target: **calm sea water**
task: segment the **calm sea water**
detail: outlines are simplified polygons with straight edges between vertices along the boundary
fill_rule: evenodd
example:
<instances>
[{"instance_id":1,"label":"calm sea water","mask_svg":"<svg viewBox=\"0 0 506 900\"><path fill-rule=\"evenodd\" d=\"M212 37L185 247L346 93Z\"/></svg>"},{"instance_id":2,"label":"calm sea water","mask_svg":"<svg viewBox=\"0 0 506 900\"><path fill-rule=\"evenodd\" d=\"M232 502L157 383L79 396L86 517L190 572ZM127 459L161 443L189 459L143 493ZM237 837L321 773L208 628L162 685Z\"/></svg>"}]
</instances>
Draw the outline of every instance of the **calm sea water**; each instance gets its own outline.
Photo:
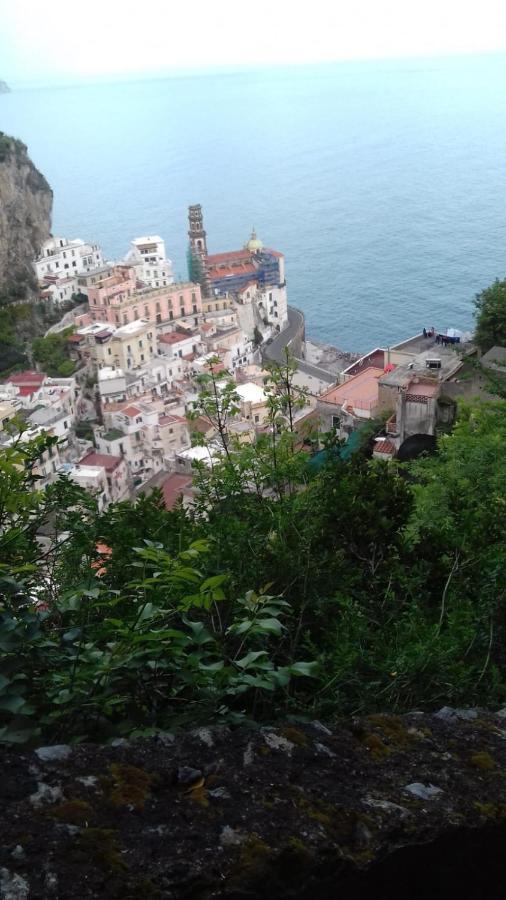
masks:
<instances>
[{"instance_id":1,"label":"calm sea water","mask_svg":"<svg viewBox=\"0 0 506 900\"><path fill-rule=\"evenodd\" d=\"M266 244L285 251L290 302L306 312L308 335L357 351L403 339L426 325L470 327L473 295L496 277L506 276L506 56L438 60L353 63L224 74L175 76L160 80L19 91L0 97L0 129L22 138L55 191L53 232L98 240L109 258L123 256L132 237L151 232L163 235L176 273L186 278L187 204L203 203L210 252L240 247L254 225Z\"/></svg>"}]
</instances>

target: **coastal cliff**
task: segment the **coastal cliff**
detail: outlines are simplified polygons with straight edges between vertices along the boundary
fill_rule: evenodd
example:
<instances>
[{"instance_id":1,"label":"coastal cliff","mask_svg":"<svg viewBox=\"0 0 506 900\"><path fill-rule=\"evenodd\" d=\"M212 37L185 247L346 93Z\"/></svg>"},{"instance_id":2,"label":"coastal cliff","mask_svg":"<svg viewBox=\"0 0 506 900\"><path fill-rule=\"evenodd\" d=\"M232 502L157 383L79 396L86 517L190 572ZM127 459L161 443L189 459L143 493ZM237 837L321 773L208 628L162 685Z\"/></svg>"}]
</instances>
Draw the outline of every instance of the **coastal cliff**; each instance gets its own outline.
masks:
<instances>
[{"instance_id":1,"label":"coastal cliff","mask_svg":"<svg viewBox=\"0 0 506 900\"><path fill-rule=\"evenodd\" d=\"M0 132L0 295L10 299L31 299L35 293L35 281L32 263L42 244L50 234L53 193L48 183L29 158L26 147L23 143Z\"/></svg>"}]
</instances>

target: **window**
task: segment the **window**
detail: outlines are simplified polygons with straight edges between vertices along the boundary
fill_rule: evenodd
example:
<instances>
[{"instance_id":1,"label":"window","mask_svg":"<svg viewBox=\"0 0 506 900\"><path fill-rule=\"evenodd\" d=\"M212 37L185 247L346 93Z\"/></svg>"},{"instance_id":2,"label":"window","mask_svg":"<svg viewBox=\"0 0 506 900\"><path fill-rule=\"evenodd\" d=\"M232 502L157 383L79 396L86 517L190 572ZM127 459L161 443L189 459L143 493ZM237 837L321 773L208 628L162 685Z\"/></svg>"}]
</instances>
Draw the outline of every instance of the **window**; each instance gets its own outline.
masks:
<instances>
[{"instance_id":1,"label":"window","mask_svg":"<svg viewBox=\"0 0 506 900\"><path fill-rule=\"evenodd\" d=\"M149 318L149 310L147 304L144 308L144 314L146 318Z\"/></svg>"},{"instance_id":2,"label":"window","mask_svg":"<svg viewBox=\"0 0 506 900\"><path fill-rule=\"evenodd\" d=\"M179 300L181 306L184 306L184 296L182 295L180 295Z\"/></svg>"},{"instance_id":3,"label":"window","mask_svg":"<svg viewBox=\"0 0 506 900\"><path fill-rule=\"evenodd\" d=\"M195 303L193 306L193 312L196 313L197 313L197 306Z\"/></svg>"},{"instance_id":4,"label":"window","mask_svg":"<svg viewBox=\"0 0 506 900\"><path fill-rule=\"evenodd\" d=\"M141 353L141 361L143 362L145 358L143 353L142 355Z\"/></svg>"},{"instance_id":5,"label":"window","mask_svg":"<svg viewBox=\"0 0 506 900\"><path fill-rule=\"evenodd\" d=\"M138 344L139 348L142 348L143 344L142 339L139 339Z\"/></svg>"},{"instance_id":6,"label":"window","mask_svg":"<svg viewBox=\"0 0 506 900\"><path fill-rule=\"evenodd\" d=\"M258 423L259 421L259 415L255 415L254 418L255 423Z\"/></svg>"},{"instance_id":7,"label":"window","mask_svg":"<svg viewBox=\"0 0 506 900\"><path fill-rule=\"evenodd\" d=\"M340 416L333 415L332 418L332 426L335 430L339 429L341 424L341 420Z\"/></svg>"},{"instance_id":8,"label":"window","mask_svg":"<svg viewBox=\"0 0 506 900\"><path fill-rule=\"evenodd\" d=\"M110 346L107 351L109 356L110 354L111 356L112 352Z\"/></svg>"},{"instance_id":9,"label":"window","mask_svg":"<svg viewBox=\"0 0 506 900\"><path fill-rule=\"evenodd\" d=\"M196 296L195 292L192 292L191 296L192 300L192 303L196 303Z\"/></svg>"},{"instance_id":10,"label":"window","mask_svg":"<svg viewBox=\"0 0 506 900\"><path fill-rule=\"evenodd\" d=\"M130 353L131 353L131 345L127 345L127 352Z\"/></svg>"},{"instance_id":11,"label":"window","mask_svg":"<svg viewBox=\"0 0 506 900\"><path fill-rule=\"evenodd\" d=\"M169 320L173 320L174 316L173 312L171 310L169 313Z\"/></svg>"},{"instance_id":12,"label":"window","mask_svg":"<svg viewBox=\"0 0 506 900\"><path fill-rule=\"evenodd\" d=\"M272 292L269 292L269 302L272 302Z\"/></svg>"}]
</instances>

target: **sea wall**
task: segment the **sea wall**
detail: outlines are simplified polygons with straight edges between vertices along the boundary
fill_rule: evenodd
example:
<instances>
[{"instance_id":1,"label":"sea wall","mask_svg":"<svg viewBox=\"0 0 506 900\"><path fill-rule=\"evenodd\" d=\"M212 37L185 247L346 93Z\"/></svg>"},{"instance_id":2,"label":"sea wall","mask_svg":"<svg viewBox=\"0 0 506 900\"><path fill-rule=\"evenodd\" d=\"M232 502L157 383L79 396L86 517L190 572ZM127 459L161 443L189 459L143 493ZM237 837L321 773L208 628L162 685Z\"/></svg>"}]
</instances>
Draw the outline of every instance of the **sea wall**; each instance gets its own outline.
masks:
<instances>
[{"instance_id":1,"label":"sea wall","mask_svg":"<svg viewBox=\"0 0 506 900\"><path fill-rule=\"evenodd\" d=\"M373 715L329 727L317 722L254 729L204 728L176 735L167 734L134 741L116 740L110 745L52 746L29 751L7 749L1 753L0 812L0 896L14 900L34 898L122 898L157 897L172 900L303 898L310 900L385 898L495 897L493 885L501 886L506 874L503 846L506 835L506 713L445 709L431 716L417 711L405 716Z\"/></svg>"}]
</instances>

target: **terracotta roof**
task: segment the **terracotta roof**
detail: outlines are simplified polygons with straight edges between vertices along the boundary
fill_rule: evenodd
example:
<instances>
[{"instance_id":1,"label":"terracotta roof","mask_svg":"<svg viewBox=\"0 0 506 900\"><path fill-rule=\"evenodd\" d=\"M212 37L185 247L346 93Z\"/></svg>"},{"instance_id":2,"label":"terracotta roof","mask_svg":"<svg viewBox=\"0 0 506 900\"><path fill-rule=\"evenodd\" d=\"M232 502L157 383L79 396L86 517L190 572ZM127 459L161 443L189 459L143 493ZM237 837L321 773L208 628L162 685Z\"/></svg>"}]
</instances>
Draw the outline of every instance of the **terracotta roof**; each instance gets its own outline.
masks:
<instances>
[{"instance_id":1,"label":"terracotta roof","mask_svg":"<svg viewBox=\"0 0 506 900\"><path fill-rule=\"evenodd\" d=\"M67 340L70 342L75 343L79 343L83 341L84 339L84 335L74 334L72 334L68 336Z\"/></svg>"},{"instance_id":2,"label":"terracotta roof","mask_svg":"<svg viewBox=\"0 0 506 900\"><path fill-rule=\"evenodd\" d=\"M214 278L215 280L238 275L249 274L256 272L256 268L253 263L248 263L238 263L231 266L213 266L208 268L208 274L212 281Z\"/></svg>"},{"instance_id":3,"label":"terracotta roof","mask_svg":"<svg viewBox=\"0 0 506 900\"><path fill-rule=\"evenodd\" d=\"M107 472L113 472L122 461L122 457L115 456L107 454L98 453L91 451L79 461L79 465L96 466L105 468Z\"/></svg>"},{"instance_id":4,"label":"terracotta roof","mask_svg":"<svg viewBox=\"0 0 506 900\"><path fill-rule=\"evenodd\" d=\"M173 509L186 487L192 482L192 478L190 476L174 473L169 476L160 487L163 493L164 502L166 509L170 510Z\"/></svg>"},{"instance_id":5,"label":"terracotta roof","mask_svg":"<svg viewBox=\"0 0 506 900\"><path fill-rule=\"evenodd\" d=\"M208 265L215 266L225 263L236 261L241 259L246 260L251 260L251 252L248 250L243 248L242 250L224 252L217 254L211 254L206 257L206 261Z\"/></svg>"},{"instance_id":6,"label":"terracotta roof","mask_svg":"<svg viewBox=\"0 0 506 900\"><path fill-rule=\"evenodd\" d=\"M15 373L6 380L11 383L19 386L24 385L31 386L35 385L40 386L47 377L46 373L42 373L32 370L28 370L16 373Z\"/></svg>"},{"instance_id":7,"label":"terracotta roof","mask_svg":"<svg viewBox=\"0 0 506 900\"><path fill-rule=\"evenodd\" d=\"M141 411L138 407L134 406L129 406L122 410L123 414L124 414L130 417L137 417L135 416L141 415Z\"/></svg>"},{"instance_id":8,"label":"terracotta roof","mask_svg":"<svg viewBox=\"0 0 506 900\"><path fill-rule=\"evenodd\" d=\"M374 452L377 453L393 454L395 451L395 446L391 441L387 440L379 441L374 445Z\"/></svg>"},{"instance_id":9,"label":"terracotta roof","mask_svg":"<svg viewBox=\"0 0 506 900\"><path fill-rule=\"evenodd\" d=\"M39 387L29 386L20 386L18 392L18 396L25 397L25 396L29 396L35 392L38 388Z\"/></svg>"},{"instance_id":10,"label":"terracotta roof","mask_svg":"<svg viewBox=\"0 0 506 900\"><path fill-rule=\"evenodd\" d=\"M196 419L191 421L190 424L191 429L205 435L209 431L215 431L214 427L208 420L203 417L199 417Z\"/></svg>"},{"instance_id":11,"label":"terracotta roof","mask_svg":"<svg viewBox=\"0 0 506 900\"><path fill-rule=\"evenodd\" d=\"M160 416L159 421L159 425L163 427L164 426L169 424L178 423L187 424L186 418L177 415L171 414L167 414L169 415L164 415Z\"/></svg>"},{"instance_id":12,"label":"terracotta roof","mask_svg":"<svg viewBox=\"0 0 506 900\"><path fill-rule=\"evenodd\" d=\"M200 327L202 329L200 330L206 331L206 332L210 330L214 327L212 323L202 323Z\"/></svg>"},{"instance_id":13,"label":"terracotta roof","mask_svg":"<svg viewBox=\"0 0 506 900\"><path fill-rule=\"evenodd\" d=\"M191 334L183 334L183 333L174 331L159 336L158 339L159 342L165 343L170 345L178 343L192 338L194 336Z\"/></svg>"},{"instance_id":14,"label":"terracotta roof","mask_svg":"<svg viewBox=\"0 0 506 900\"><path fill-rule=\"evenodd\" d=\"M319 396L319 400L325 402L352 409L372 409L378 400L378 380L383 374L383 368L368 367L342 384L332 387Z\"/></svg>"}]
</instances>

